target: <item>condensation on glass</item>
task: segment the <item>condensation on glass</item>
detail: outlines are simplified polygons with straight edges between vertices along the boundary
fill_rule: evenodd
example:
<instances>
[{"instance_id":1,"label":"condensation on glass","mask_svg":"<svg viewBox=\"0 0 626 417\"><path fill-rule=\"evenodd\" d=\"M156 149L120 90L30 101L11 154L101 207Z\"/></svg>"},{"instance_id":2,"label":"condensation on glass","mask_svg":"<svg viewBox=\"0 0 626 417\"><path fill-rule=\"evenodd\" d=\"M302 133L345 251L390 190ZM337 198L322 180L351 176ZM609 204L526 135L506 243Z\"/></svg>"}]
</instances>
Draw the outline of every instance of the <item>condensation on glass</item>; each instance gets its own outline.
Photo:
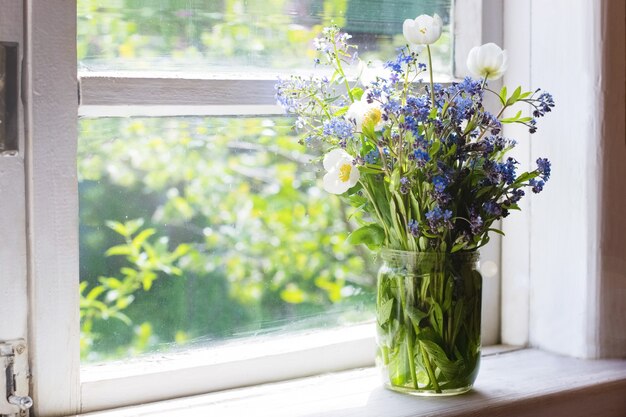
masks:
<instances>
[{"instance_id":1,"label":"condensation on glass","mask_svg":"<svg viewBox=\"0 0 626 417\"><path fill-rule=\"evenodd\" d=\"M335 24L353 36L352 41L359 46L358 52L363 61L374 60L388 61L396 55L396 48L405 44L402 34L403 20L425 13L438 13L444 20L443 35L434 48L434 68L450 75L452 47L451 26L451 0L223 0L184 0L161 2L146 0L131 0L111 2L101 2L93 0L78 0L78 51L79 69L85 71L129 70L134 71L248 71L253 68L257 71L274 72L293 68L311 69L316 54L312 40L319 35L323 27Z\"/></svg>"},{"instance_id":2,"label":"condensation on glass","mask_svg":"<svg viewBox=\"0 0 626 417\"><path fill-rule=\"evenodd\" d=\"M18 142L17 115L18 93L18 45L14 43L8 43L0 42L0 152L17 150Z\"/></svg>"}]
</instances>

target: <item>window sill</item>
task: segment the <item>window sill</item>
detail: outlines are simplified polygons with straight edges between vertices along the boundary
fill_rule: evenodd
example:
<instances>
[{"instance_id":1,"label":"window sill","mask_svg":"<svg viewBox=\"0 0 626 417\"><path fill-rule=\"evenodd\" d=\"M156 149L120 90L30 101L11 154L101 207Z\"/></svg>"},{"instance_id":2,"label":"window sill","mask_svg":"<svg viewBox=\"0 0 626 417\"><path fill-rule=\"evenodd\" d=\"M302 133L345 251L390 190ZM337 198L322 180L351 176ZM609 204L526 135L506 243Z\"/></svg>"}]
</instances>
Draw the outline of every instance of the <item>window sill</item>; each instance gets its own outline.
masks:
<instances>
[{"instance_id":1,"label":"window sill","mask_svg":"<svg viewBox=\"0 0 626 417\"><path fill-rule=\"evenodd\" d=\"M568 417L596 415L605 417L623 416L626 411L626 360L585 360L563 357L533 349L525 349L483 357L480 375L473 390L467 394L455 397L436 398L412 397L382 389L377 372L374 367L214 393L88 414L91 417L120 417L125 416L170 417L206 415L233 416L261 416L284 417L313 416L333 417L355 416L364 417L384 415L388 417L452 416L506 416L510 417L531 415L535 417L563 415Z\"/></svg>"}]
</instances>

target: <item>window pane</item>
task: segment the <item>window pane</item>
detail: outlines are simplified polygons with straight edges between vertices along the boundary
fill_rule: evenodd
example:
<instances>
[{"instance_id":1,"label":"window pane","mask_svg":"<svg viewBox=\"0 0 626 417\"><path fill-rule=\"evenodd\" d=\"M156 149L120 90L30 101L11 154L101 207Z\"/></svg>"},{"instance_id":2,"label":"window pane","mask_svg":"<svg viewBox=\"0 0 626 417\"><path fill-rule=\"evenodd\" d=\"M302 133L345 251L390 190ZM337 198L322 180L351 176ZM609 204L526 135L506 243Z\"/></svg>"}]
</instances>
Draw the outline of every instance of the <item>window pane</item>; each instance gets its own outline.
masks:
<instances>
[{"instance_id":1,"label":"window pane","mask_svg":"<svg viewBox=\"0 0 626 417\"><path fill-rule=\"evenodd\" d=\"M283 331L360 322L372 318L375 267L370 255L344 242L351 227L339 213L351 211L337 197L322 191L316 162L311 162L293 135L291 118L192 118L172 117L168 118L106 118L81 120L78 157L80 204L82 355L88 361L120 358L191 343L210 342L271 331Z\"/></svg>"},{"instance_id":2,"label":"window pane","mask_svg":"<svg viewBox=\"0 0 626 417\"><path fill-rule=\"evenodd\" d=\"M336 24L352 35L352 41L359 46L359 53L363 60L388 60L393 58L396 48L405 44L402 34L402 22L423 13L437 13L444 19L444 34L433 50L436 70L450 74L452 43L450 32L450 18L451 0L176 0L163 1L137 0L120 0L103 2L95 0L78 0L78 49L79 69L96 71L111 70L152 71L156 70L185 71L244 71L250 68L272 70L311 67L315 52L312 41L325 25Z\"/></svg>"}]
</instances>

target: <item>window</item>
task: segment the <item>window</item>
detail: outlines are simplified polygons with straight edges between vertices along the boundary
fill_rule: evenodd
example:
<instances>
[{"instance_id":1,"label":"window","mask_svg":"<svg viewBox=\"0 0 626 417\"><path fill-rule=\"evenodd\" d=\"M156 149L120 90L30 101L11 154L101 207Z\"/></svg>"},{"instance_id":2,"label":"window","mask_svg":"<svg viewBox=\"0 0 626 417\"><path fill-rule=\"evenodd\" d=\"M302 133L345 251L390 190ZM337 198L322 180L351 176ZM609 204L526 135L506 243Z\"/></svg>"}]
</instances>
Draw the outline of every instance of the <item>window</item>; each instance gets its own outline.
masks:
<instances>
[{"instance_id":1,"label":"window","mask_svg":"<svg viewBox=\"0 0 626 417\"><path fill-rule=\"evenodd\" d=\"M128 358L143 352L167 353L188 348L205 348L237 335L324 327L367 320L371 315L375 266L361 248L347 248L342 242L351 226L335 219L343 209L339 200L322 194L308 155L300 153L289 126L293 124L274 104L273 85L277 74L310 69L314 52L310 42L324 26L334 21L353 34L363 60L389 59L400 42L404 6L441 14L447 23L444 37L435 60L444 82L453 74L451 2L415 3L353 1L340 4L330 1L306 2L283 1L267 6L265 2L229 3L199 2L162 5L138 1L102 6L96 2L78 1L78 71L82 83L78 147L81 242L82 335L81 354L83 362ZM87 367L83 373L83 408L94 408L90 395L115 365ZM491 273L486 275L492 310L497 310L497 270L499 252L497 242L483 258ZM484 327L492 333L486 340L497 341L497 319ZM137 393L126 392L120 401L136 401ZM372 347L370 332L357 336ZM232 384L251 383L245 377ZM206 385L188 393L211 389ZM498 317L487 308L486 317Z\"/></svg>"},{"instance_id":2,"label":"window","mask_svg":"<svg viewBox=\"0 0 626 417\"><path fill-rule=\"evenodd\" d=\"M49 56L41 52L46 44L45 33L52 33L58 24L73 25L66 9L33 2L26 11L32 38L30 48L26 53L35 74L47 75L49 82L45 84L34 75L28 80L33 88L24 114L29 131L35 139L25 146L32 146L26 168L33 183L27 185L27 200L34 220L29 226L31 259L15 270L24 276L27 265L34 277L49 276L47 281L42 277L29 289L35 300L30 309L36 313L31 324L31 333L36 341L32 352L40 380L34 381L41 404L57 404L65 410L79 407L71 399L43 401L47 394L38 385L54 379L59 369L67 369L63 362L75 362L69 367L77 370L74 347L70 347L70 360L60 359L61 355L45 348L41 334L56 332L60 317L72 317L76 309L75 282L67 277L78 277L78 255L72 230L76 203L72 198L76 180L70 173L74 162L72 134L68 133L76 123L76 118L66 118L65 111L56 114L50 111L50 96L62 103L75 101L74 79L70 81L49 69ZM121 136L132 131L131 123L141 120L153 130L167 131L166 127L181 124L243 125L248 122L266 123L272 120L274 131L287 124L273 105L273 77L266 76L273 68L268 63L262 75L248 76L251 61L241 60L236 76L221 68L214 69L220 74L208 76L197 71L207 63L199 59L197 68L187 68L191 74L183 79L176 73L130 73L122 66L106 71L94 61L92 69L98 72L81 75L81 132L95 142L102 139L103 132L116 131ZM61 329L57 336L71 342L77 340L77 320L68 320L68 329ZM14 222L7 217L4 221L8 230L16 230L15 236L25 236L24 222ZM65 64L70 54L64 49L55 60L61 73L72 69ZM21 294L14 303L17 308L25 308L25 286L17 283L15 291ZM459 18L459 29L475 16L455 9L453 14ZM19 157L3 164L18 174L21 168ZM16 216L24 212L22 203L17 201L8 203ZM470 29L465 35L459 34L455 48L475 35ZM23 249L3 255L7 258L25 259ZM68 397L79 398L77 385L68 384ZM166 66L161 59L144 64L150 68ZM22 184L7 181L5 189L26 187ZM3 326L19 329L26 326L25 321ZM49 303L50 293L59 298L60 306ZM91 381L85 390L98 391L96 382ZM12 35L18 41L22 40L20 32ZM15 248L24 247L25 243L16 242ZM356 336L351 341L371 339ZM86 402L82 402L84 410L92 407ZM19 15L22 9L9 9ZM49 244L50 240L57 243L53 249ZM450 66L457 69L455 62L451 59ZM243 114L250 117L244 120L238 117ZM54 126L43 131L41 126ZM132 119L113 119L128 116ZM281 63L288 67L295 64ZM12 265L18 261L6 261ZM193 20L183 14L183 18Z\"/></svg>"},{"instance_id":3,"label":"window","mask_svg":"<svg viewBox=\"0 0 626 417\"><path fill-rule=\"evenodd\" d=\"M81 98L78 150L81 218L81 275L83 290L82 355L84 362L121 358L156 349L162 354L185 345L194 346L238 333L263 332L268 324L285 330L361 321L370 317L375 265L340 243L351 226L333 221L342 203L327 196L320 198L313 169L302 166L302 158L287 127L292 124L274 104L273 86L277 72L301 71L312 62L311 40L333 17L352 30L364 59L387 59L401 40L401 17L394 7L383 7L377 2L349 2L334 10L331 2L278 2L275 10L262 10L257 3L221 8L200 2L180 8L175 4L158 9L159 20L152 4L136 2L110 7L78 1L78 45ZM487 277L486 343L495 343L498 334L497 269L499 252L497 242L482 256L491 273ZM442 80L450 78L453 62L450 32L451 6L446 1L428 5L445 17L448 41L438 48L437 68L448 68ZM108 372L100 366L88 369L82 374L95 393L99 378ZM160 250L152 258L153 268L141 264L149 252L138 241ZM154 300L160 300L163 315L152 311ZM319 266L313 277L306 276L312 261ZM156 265L174 254L180 255L167 265ZM375 25L364 32L359 27L364 20ZM371 349L366 351L362 364L371 361ZM368 331L363 337L371 348L372 336ZM120 196L117 209L109 197ZM163 243L169 233L178 241ZM107 251L112 255L105 263L102 254ZM289 21L281 13L293 10ZM300 187L292 187L294 172ZM104 221L116 221L109 231ZM249 118L224 118L244 114Z\"/></svg>"},{"instance_id":4,"label":"window","mask_svg":"<svg viewBox=\"0 0 626 417\"><path fill-rule=\"evenodd\" d=\"M228 72L222 62L213 63L200 59L194 66L185 66L186 75L181 78L179 57L153 56L149 48L145 61L133 60L133 72L126 66L143 42L163 42L150 36L123 38L122 43L105 43L137 25L157 19L144 2L129 2L127 27L107 27L105 39L85 50L74 41L76 33L98 29L76 26L76 6L73 2L53 3L26 2L24 8L4 8L12 27L18 28L14 37L19 43L26 39L26 46L22 48L29 70L24 80L26 107L22 110L27 128L25 151L21 156L26 162L27 185L19 184L26 201L16 201L14 212L25 215L24 204L29 207L29 229L25 230L26 221L7 222L17 236L28 236L28 262L18 241L11 264L19 266L23 278L15 284L21 295L13 303L24 311L14 333L23 336L26 325L26 269L30 277L29 295L31 316L29 330L33 363L35 403L40 413L64 413L146 400L130 390L123 399L118 393L101 389L103 381L79 375L78 354L79 324L77 314L78 299L76 278L80 276L77 229L77 183L81 189L80 198L87 199L99 192L94 185L103 175L96 168L104 150L109 158L124 141L137 147L152 136L145 129L164 133L188 129L185 140L203 134L192 129L214 125L217 130L248 129L274 132L284 130L287 123L273 103L274 62L291 69L311 60L306 54L298 61L287 63L257 51L258 45L253 43L240 62L228 62ZM373 25L370 33L360 33L358 23L379 14L390 22L400 22L405 16L383 14L393 8L379 10L378 2L363 2L370 8L335 11L346 19L337 22L352 32L363 48L362 56L373 59L390 57L399 34L389 30L390 25ZM350 357L335 355L341 363L317 365L300 372L309 373L372 362L372 334L357 332L336 333L330 338L335 353L353 345ZM321 6L335 2L301 2L308 7L305 17L311 21L297 21L287 25L288 32L267 35L269 40L289 36L314 37L312 22L326 24ZM80 142L78 149L83 167L75 174L77 146L73 132L76 125L76 65L74 44L85 59L80 65ZM192 4L191 10L175 10L157 17L169 29L180 18L189 31L207 22L198 20ZM177 187L168 187L161 196L171 203L163 206L161 215L185 215L184 203L176 197ZM108 239L119 237L123 243L122 224L131 239L152 227L127 222L122 216L110 232ZM291 342L290 349L302 357L302 346L319 345L322 353L329 345L313 336ZM259 8L240 9L240 3L235 2L229 13L242 21L259 14ZM455 66L451 47L439 59L442 74L450 76ZM106 173L121 183L129 180L123 164L112 164ZM214 25L245 31L241 24L222 24L219 12L211 11L206 17ZM86 16L92 11L121 13L119 8L100 9L96 2L79 2ZM428 4L451 21L453 14L448 1ZM107 66L101 54L88 55L95 50L107 52L107 48L126 59L112 59L113 65ZM87 234L82 237L86 245L97 244L99 237ZM161 235L143 235L157 249ZM282 297L301 297L299 293L286 286ZM158 183L158 175L144 172L146 182ZM265 63L265 70L249 70L259 59ZM174 72L145 70L170 65ZM330 294L335 289L318 285L320 293ZM187 391L152 394L159 395L183 395L192 391ZM89 218L95 208L87 206L83 217ZM104 17L94 20L96 26L108 22ZM22 37L20 21L24 21L27 36ZM118 244L118 257L128 256ZM207 67L213 70L210 75L198 71ZM202 240L212 232L202 228ZM239 144L249 153L250 142ZM201 36L198 45L212 41ZM194 46L187 47L184 53L193 54ZM164 248L172 253L180 245ZM353 286L346 288L353 293L360 289ZM255 30L260 31L265 23L261 21ZM20 158L14 160L19 173ZM95 405L105 397L107 404ZM302 374L296 373L278 377L292 377ZM112 243L106 243L105 249L116 246ZM255 379L231 384L252 383ZM68 376L57 383L60 374ZM83 230L92 225L84 222ZM141 156L141 147L134 150ZM166 370L161 377L169 378ZM297 3L285 2L290 7Z\"/></svg>"}]
</instances>

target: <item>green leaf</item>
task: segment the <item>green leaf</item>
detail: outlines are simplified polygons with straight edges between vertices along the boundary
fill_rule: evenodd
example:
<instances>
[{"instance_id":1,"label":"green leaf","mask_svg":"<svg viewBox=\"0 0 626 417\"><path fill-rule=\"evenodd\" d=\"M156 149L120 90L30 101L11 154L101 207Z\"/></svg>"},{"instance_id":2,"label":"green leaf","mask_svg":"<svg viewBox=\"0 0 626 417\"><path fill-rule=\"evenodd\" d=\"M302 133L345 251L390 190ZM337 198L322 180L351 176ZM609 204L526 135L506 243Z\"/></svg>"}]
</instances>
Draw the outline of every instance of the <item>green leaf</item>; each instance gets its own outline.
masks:
<instances>
[{"instance_id":1,"label":"green leaf","mask_svg":"<svg viewBox=\"0 0 626 417\"><path fill-rule=\"evenodd\" d=\"M502 231L498 229L493 228L489 228L486 230L494 232L503 236L505 236L505 233Z\"/></svg>"},{"instance_id":2,"label":"green leaf","mask_svg":"<svg viewBox=\"0 0 626 417\"><path fill-rule=\"evenodd\" d=\"M123 285L121 281L119 279L112 277L99 277L98 280L101 284L110 289L118 289Z\"/></svg>"},{"instance_id":3,"label":"green leaf","mask_svg":"<svg viewBox=\"0 0 626 417\"><path fill-rule=\"evenodd\" d=\"M305 301L305 293L298 287L295 284L291 283L280 293L281 298L286 302L292 304L299 304Z\"/></svg>"},{"instance_id":4,"label":"green leaf","mask_svg":"<svg viewBox=\"0 0 626 417\"><path fill-rule=\"evenodd\" d=\"M376 134L374 129L375 125L374 126L374 121L370 119L371 120L369 120L362 124L362 132L365 136L374 140L376 139Z\"/></svg>"},{"instance_id":5,"label":"green leaf","mask_svg":"<svg viewBox=\"0 0 626 417\"><path fill-rule=\"evenodd\" d=\"M464 248L467 244L467 242L462 242L454 244L451 250L451 253L454 253Z\"/></svg>"},{"instance_id":6,"label":"green leaf","mask_svg":"<svg viewBox=\"0 0 626 417\"><path fill-rule=\"evenodd\" d=\"M95 300L99 295L103 293L106 289L104 286L100 285L95 287L87 294L86 299L89 300Z\"/></svg>"},{"instance_id":7,"label":"green leaf","mask_svg":"<svg viewBox=\"0 0 626 417\"><path fill-rule=\"evenodd\" d=\"M425 350L435 365L447 379L455 379L463 370L462 361L453 361L448 358L443 348L435 340L429 332L422 332L417 336L420 344Z\"/></svg>"},{"instance_id":8,"label":"green leaf","mask_svg":"<svg viewBox=\"0 0 626 417\"><path fill-rule=\"evenodd\" d=\"M124 244L122 245L117 245L110 248L105 252L105 256L128 255L129 255L133 254L133 250L131 246Z\"/></svg>"},{"instance_id":9,"label":"green leaf","mask_svg":"<svg viewBox=\"0 0 626 417\"><path fill-rule=\"evenodd\" d=\"M355 245L360 244L365 244L368 248L373 249L377 249L383 243L385 236L384 231L379 225L375 224L368 224L370 225L363 226L357 229L350 234L347 239L348 242Z\"/></svg>"},{"instance_id":10,"label":"green leaf","mask_svg":"<svg viewBox=\"0 0 626 417\"><path fill-rule=\"evenodd\" d=\"M526 182L530 180L531 179L535 178L539 175L537 171L533 171L531 172L527 172L523 173L516 179L515 184L518 185Z\"/></svg>"},{"instance_id":11,"label":"green leaf","mask_svg":"<svg viewBox=\"0 0 626 417\"><path fill-rule=\"evenodd\" d=\"M154 280L156 280L158 276L154 273L152 272L145 272L147 273L143 274L142 281L143 290L145 291L149 291L151 287Z\"/></svg>"},{"instance_id":12,"label":"green leaf","mask_svg":"<svg viewBox=\"0 0 626 417\"><path fill-rule=\"evenodd\" d=\"M429 151L429 155L432 159L434 156L439 150L441 146L441 142L439 140L435 140L432 144Z\"/></svg>"},{"instance_id":13,"label":"green leaf","mask_svg":"<svg viewBox=\"0 0 626 417\"><path fill-rule=\"evenodd\" d=\"M522 112L521 110L517 112L515 116L508 118L504 118L499 121L502 123L513 123L518 121L521 116Z\"/></svg>"},{"instance_id":14,"label":"green leaf","mask_svg":"<svg viewBox=\"0 0 626 417\"><path fill-rule=\"evenodd\" d=\"M127 229L125 225L119 222L113 221L106 221L106 225L117 233L123 236L127 236L128 234Z\"/></svg>"},{"instance_id":15,"label":"green leaf","mask_svg":"<svg viewBox=\"0 0 626 417\"><path fill-rule=\"evenodd\" d=\"M117 319L129 326L133 323L132 322L130 318L124 314L118 311L115 311L110 313L110 317Z\"/></svg>"},{"instance_id":16,"label":"green leaf","mask_svg":"<svg viewBox=\"0 0 626 417\"><path fill-rule=\"evenodd\" d=\"M340 117L347 113L347 112L349 108L348 106L344 106L339 109L334 113L333 114L334 117Z\"/></svg>"},{"instance_id":17,"label":"green leaf","mask_svg":"<svg viewBox=\"0 0 626 417\"><path fill-rule=\"evenodd\" d=\"M137 248L141 247L141 246L146 240L148 238L156 233L156 229L148 228L139 233L132 241L132 244Z\"/></svg>"},{"instance_id":18,"label":"green leaf","mask_svg":"<svg viewBox=\"0 0 626 417\"><path fill-rule=\"evenodd\" d=\"M356 87L351 90L352 96L353 97L355 101L359 101L361 98L364 92L362 88Z\"/></svg>"},{"instance_id":19,"label":"green leaf","mask_svg":"<svg viewBox=\"0 0 626 417\"><path fill-rule=\"evenodd\" d=\"M416 329L419 329L421 320L428 316L428 313L420 310L416 308L409 307L406 309L407 313L413 324Z\"/></svg>"},{"instance_id":20,"label":"green leaf","mask_svg":"<svg viewBox=\"0 0 626 417\"><path fill-rule=\"evenodd\" d=\"M441 306L437 303L433 303L430 314L432 324L435 329L440 336L443 334L443 314Z\"/></svg>"},{"instance_id":21,"label":"green leaf","mask_svg":"<svg viewBox=\"0 0 626 417\"><path fill-rule=\"evenodd\" d=\"M499 94L499 96L500 100L503 105L506 105L507 93L507 87L505 86L503 86Z\"/></svg>"},{"instance_id":22,"label":"green leaf","mask_svg":"<svg viewBox=\"0 0 626 417\"><path fill-rule=\"evenodd\" d=\"M390 192L393 193L397 190L398 190L400 183L400 171L397 165L396 167L393 171L390 179L389 188Z\"/></svg>"},{"instance_id":23,"label":"green leaf","mask_svg":"<svg viewBox=\"0 0 626 417\"><path fill-rule=\"evenodd\" d=\"M391 315L394 299L390 298L385 300L377 310L377 317L378 323L381 327L385 325L389 320Z\"/></svg>"},{"instance_id":24,"label":"green leaf","mask_svg":"<svg viewBox=\"0 0 626 417\"><path fill-rule=\"evenodd\" d=\"M521 93L521 86L518 86L514 91L514 92L511 97L507 100L507 105L511 105L518 101L519 98Z\"/></svg>"}]
</instances>

